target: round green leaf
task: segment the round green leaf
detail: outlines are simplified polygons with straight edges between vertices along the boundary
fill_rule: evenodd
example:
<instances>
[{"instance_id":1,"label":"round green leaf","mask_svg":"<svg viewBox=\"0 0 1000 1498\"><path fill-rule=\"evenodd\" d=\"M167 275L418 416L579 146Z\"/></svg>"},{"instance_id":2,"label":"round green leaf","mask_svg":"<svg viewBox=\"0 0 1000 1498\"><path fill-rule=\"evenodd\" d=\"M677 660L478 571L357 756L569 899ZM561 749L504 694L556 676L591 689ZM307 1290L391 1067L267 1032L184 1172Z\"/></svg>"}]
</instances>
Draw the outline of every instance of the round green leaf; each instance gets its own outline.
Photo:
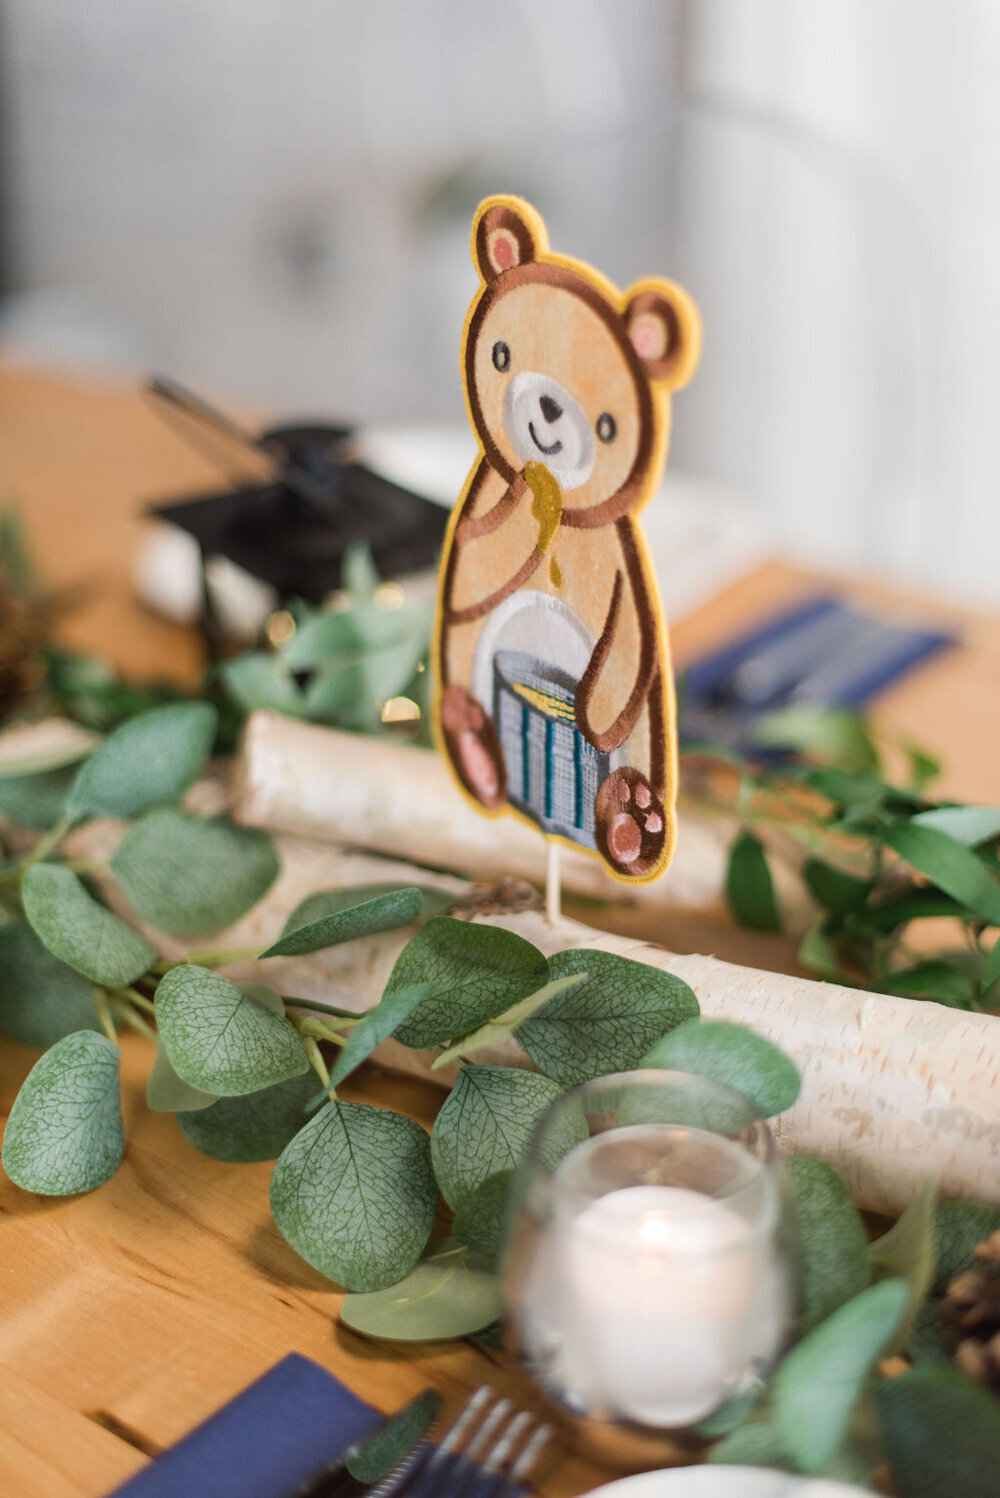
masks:
<instances>
[{"instance_id":1,"label":"round green leaf","mask_svg":"<svg viewBox=\"0 0 1000 1498\"><path fill-rule=\"evenodd\" d=\"M218 726L218 711L208 703L180 703L148 709L127 720L99 746L81 768L67 800L66 812L76 820L98 814L131 819L152 806L177 801L199 775L210 753Z\"/></svg>"},{"instance_id":2,"label":"round green leaf","mask_svg":"<svg viewBox=\"0 0 1000 1498\"><path fill-rule=\"evenodd\" d=\"M642 1061L642 1066L692 1072L725 1084L746 1096L765 1118L784 1112L797 1100L801 1084L799 1074L793 1062L773 1044L746 1028L728 1022L687 1020L657 1044Z\"/></svg>"},{"instance_id":3,"label":"round green leaf","mask_svg":"<svg viewBox=\"0 0 1000 1498\"><path fill-rule=\"evenodd\" d=\"M429 920L400 953L385 991L387 995L428 981L434 986L431 993L396 1031L396 1038L409 1047L426 1048L469 1034L548 982L549 966L543 954L525 939L501 928L466 922L443 916Z\"/></svg>"},{"instance_id":4,"label":"round green leaf","mask_svg":"<svg viewBox=\"0 0 1000 1498\"><path fill-rule=\"evenodd\" d=\"M322 1108L288 1144L276 1164L271 1185L271 1204L275 1222L292 1247L321 1273L352 1291L369 1292L396 1284L412 1268L427 1241L434 1220L438 1197L431 1172L428 1136L415 1122L399 1114L369 1106L333 1101Z\"/></svg>"},{"instance_id":5,"label":"round green leaf","mask_svg":"<svg viewBox=\"0 0 1000 1498\"><path fill-rule=\"evenodd\" d=\"M444 1198L455 1209L492 1176L515 1167L523 1154L537 1118L563 1090L546 1077L506 1067L466 1065L461 1071L435 1122L431 1142L434 1170ZM587 1136L582 1114L578 1122L570 1115L561 1134L550 1136L546 1144L546 1160L553 1165L575 1144Z\"/></svg>"},{"instance_id":6,"label":"round green leaf","mask_svg":"<svg viewBox=\"0 0 1000 1498\"><path fill-rule=\"evenodd\" d=\"M120 1051L103 1036L84 1030L64 1037L45 1052L29 1073L11 1109L3 1140L2 1165L10 1179L27 1191L60 1197L94 1189L112 1176L121 1162L124 1146L119 1079Z\"/></svg>"},{"instance_id":7,"label":"round green leaf","mask_svg":"<svg viewBox=\"0 0 1000 1498\"><path fill-rule=\"evenodd\" d=\"M92 1003L92 982L54 958L29 927L17 921L0 927L0 1029L13 1039L30 1046L48 1047L72 1032L101 1028Z\"/></svg>"},{"instance_id":8,"label":"round green leaf","mask_svg":"<svg viewBox=\"0 0 1000 1498\"><path fill-rule=\"evenodd\" d=\"M147 1083L146 1104L153 1111L178 1113L182 1110L196 1110L206 1108L217 1100L216 1094L202 1091L185 1082L174 1070L162 1042L158 1046L154 1064Z\"/></svg>"},{"instance_id":9,"label":"round green leaf","mask_svg":"<svg viewBox=\"0 0 1000 1498\"><path fill-rule=\"evenodd\" d=\"M417 919L423 904L421 892L415 887L404 887L374 897L319 918L286 933L260 956L267 957L300 955L409 925Z\"/></svg>"},{"instance_id":10,"label":"round green leaf","mask_svg":"<svg viewBox=\"0 0 1000 1498\"><path fill-rule=\"evenodd\" d=\"M471 1195L460 1202L454 1214L453 1235L458 1241L496 1259L502 1252L508 1232L513 1170L505 1170L489 1177Z\"/></svg>"},{"instance_id":11,"label":"round green leaf","mask_svg":"<svg viewBox=\"0 0 1000 1498\"><path fill-rule=\"evenodd\" d=\"M886 1280L867 1289L832 1314L789 1353L779 1367L772 1383L773 1416L779 1440L795 1459L800 1469L809 1474L822 1473L842 1446L854 1407L873 1365L898 1332L908 1303L908 1288L901 1280Z\"/></svg>"},{"instance_id":12,"label":"round green leaf","mask_svg":"<svg viewBox=\"0 0 1000 1498\"><path fill-rule=\"evenodd\" d=\"M182 1079L202 1091L228 1098L254 1092L308 1071L308 1063L294 1027L285 1015L272 1012L254 997L213 971L187 963L171 969L159 984L156 995L156 1015L161 1039L173 1068Z\"/></svg>"},{"instance_id":13,"label":"round green leaf","mask_svg":"<svg viewBox=\"0 0 1000 1498\"><path fill-rule=\"evenodd\" d=\"M897 1498L984 1498L997 1492L1000 1469L1000 1407L988 1391L953 1368L924 1365L880 1384L876 1393L883 1441Z\"/></svg>"},{"instance_id":14,"label":"round green leaf","mask_svg":"<svg viewBox=\"0 0 1000 1498\"><path fill-rule=\"evenodd\" d=\"M794 1192L800 1239L802 1286L802 1305L799 1324L801 1333L806 1334L841 1306L868 1287L871 1277L867 1235L861 1218L845 1185L835 1170L825 1162L805 1157L791 1157L785 1162Z\"/></svg>"},{"instance_id":15,"label":"round green leaf","mask_svg":"<svg viewBox=\"0 0 1000 1498\"><path fill-rule=\"evenodd\" d=\"M24 876L21 890L26 918L45 947L59 960L96 983L111 988L126 987L147 971L156 958L156 951L133 930L91 896L76 875L63 866L41 863L30 868Z\"/></svg>"},{"instance_id":16,"label":"round green leaf","mask_svg":"<svg viewBox=\"0 0 1000 1498\"><path fill-rule=\"evenodd\" d=\"M943 1295L952 1279L972 1266L975 1246L1000 1229L1000 1210L979 1202L944 1200L936 1204L934 1217L935 1265L931 1291L934 1296Z\"/></svg>"},{"instance_id":17,"label":"round green leaf","mask_svg":"<svg viewBox=\"0 0 1000 1498\"><path fill-rule=\"evenodd\" d=\"M225 1161L244 1163L275 1159L309 1119L307 1108L316 1091L316 1080L310 1072L260 1091L242 1096L222 1098L196 1111L178 1110L178 1122L187 1139L204 1153Z\"/></svg>"},{"instance_id":18,"label":"round green leaf","mask_svg":"<svg viewBox=\"0 0 1000 1498\"><path fill-rule=\"evenodd\" d=\"M561 952L548 959L552 980L586 972L587 981L557 997L516 1029L517 1039L543 1073L567 1087L599 1075L635 1068L652 1045L681 1022L700 1014L697 999L688 984L666 971L597 950L575 949Z\"/></svg>"},{"instance_id":19,"label":"round green leaf","mask_svg":"<svg viewBox=\"0 0 1000 1498\"><path fill-rule=\"evenodd\" d=\"M744 832L737 837L730 851L725 887L727 901L733 917L738 924L747 928L775 932L782 929L773 882L764 847L758 838L749 832Z\"/></svg>"},{"instance_id":20,"label":"round green leaf","mask_svg":"<svg viewBox=\"0 0 1000 1498\"><path fill-rule=\"evenodd\" d=\"M67 795L77 773L74 766L21 776L0 777L0 811L13 820L33 829L44 830L55 826L63 815Z\"/></svg>"},{"instance_id":21,"label":"round green leaf","mask_svg":"<svg viewBox=\"0 0 1000 1498\"><path fill-rule=\"evenodd\" d=\"M491 1324L503 1313L503 1301L501 1289L492 1259L450 1239L434 1240L405 1279L390 1288L366 1294L349 1294L341 1305L340 1320L350 1328L373 1338L401 1341L441 1340L466 1336Z\"/></svg>"},{"instance_id":22,"label":"round green leaf","mask_svg":"<svg viewBox=\"0 0 1000 1498\"><path fill-rule=\"evenodd\" d=\"M137 821L115 852L111 866L136 913L162 930L184 935L204 935L231 925L254 906L272 885L281 868L269 837L256 830L238 827L223 819L197 817L170 807L153 810Z\"/></svg>"}]
</instances>

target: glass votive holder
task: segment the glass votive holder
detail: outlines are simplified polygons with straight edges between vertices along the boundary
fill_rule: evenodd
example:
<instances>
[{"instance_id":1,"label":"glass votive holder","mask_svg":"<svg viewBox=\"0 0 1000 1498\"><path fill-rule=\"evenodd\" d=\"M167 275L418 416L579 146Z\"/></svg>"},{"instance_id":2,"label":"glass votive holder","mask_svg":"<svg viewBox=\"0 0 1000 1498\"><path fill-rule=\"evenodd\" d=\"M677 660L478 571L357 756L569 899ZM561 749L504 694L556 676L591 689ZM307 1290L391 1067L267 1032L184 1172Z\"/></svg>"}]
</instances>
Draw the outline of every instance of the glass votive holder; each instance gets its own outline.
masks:
<instances>
[{"instance_id":1,"label":"glass votive holder","mask_svg":"<svg viewBox=\"0 0 1000 1498\"><path fill-rule=\"evenodd\" d=\"M538 1382L555 1402L585 1424L592 1444L627 1460L681 1456L698 1440L698 1426L759 1388L790 1339L797 1307L797 1251L782 1168L771 1132L744 1095L705 1078L678 1072L646 1070L599 1078L564 1093L541 1117L516 1175L504 1277L509 1336Z\"/></svg>"}]
</instances>

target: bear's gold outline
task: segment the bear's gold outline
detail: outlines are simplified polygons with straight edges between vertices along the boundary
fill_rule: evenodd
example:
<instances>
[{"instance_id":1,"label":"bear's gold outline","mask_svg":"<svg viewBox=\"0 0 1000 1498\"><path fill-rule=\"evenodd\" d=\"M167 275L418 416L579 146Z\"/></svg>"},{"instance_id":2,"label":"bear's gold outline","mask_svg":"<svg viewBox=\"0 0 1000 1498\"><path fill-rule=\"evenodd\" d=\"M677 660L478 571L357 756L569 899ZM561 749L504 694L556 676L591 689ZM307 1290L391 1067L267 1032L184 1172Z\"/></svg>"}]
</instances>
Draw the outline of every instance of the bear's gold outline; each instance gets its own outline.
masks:
<instances>
[{"instance_id":1,"label":"bear's gold outline","mask_svg":"<svg viewBox=\"0 0 1000 1498\"><path fill-rule=\"evenodd\" d=\"M480 223L489 210L507 208L528 225L534 242L534 262L557 266L588 282L624 320L628 306L639 296L647 292L667 298L677 315L682 332L681 355L676 368L663 377L648 376L655 426L649 456L636 499L628 505L628 517L638 517L662 479L668 451L672 410L670 395L689 381L697 365L701 348L701 320L695 302L681 286L663 278L644 278L622 291L605 275L586 262L550 251L546 223L530 202L513 195L501 194L482 200L474 216L470 239L471 255L479 275L480 289L471 301L462 326L462 380L466 414L478 444L476 457L450 516L441 554L432 642L434 681L431 716L434 740L461 794L480 815L492 818L513 814L547 842L555 842L597 859L610 877L628 886L652 883L666 871L675 850L678 767L675 684L669 643L659 591L641 526L632 527L638 561L650 602L660 667L665 748L663 805L668 828L661 857L652 869L638 878L613 870L598 850L588 848L560 834L545 832L536 821L508 802L494 809L488 809L465 788L455 771L446 748L441 721L442 686L440 668L447 566L467 493L487 454L474 414L467 372L466 355L471 327L488 282L481 269L477 240Z\"/></svg>"}]
</instances>

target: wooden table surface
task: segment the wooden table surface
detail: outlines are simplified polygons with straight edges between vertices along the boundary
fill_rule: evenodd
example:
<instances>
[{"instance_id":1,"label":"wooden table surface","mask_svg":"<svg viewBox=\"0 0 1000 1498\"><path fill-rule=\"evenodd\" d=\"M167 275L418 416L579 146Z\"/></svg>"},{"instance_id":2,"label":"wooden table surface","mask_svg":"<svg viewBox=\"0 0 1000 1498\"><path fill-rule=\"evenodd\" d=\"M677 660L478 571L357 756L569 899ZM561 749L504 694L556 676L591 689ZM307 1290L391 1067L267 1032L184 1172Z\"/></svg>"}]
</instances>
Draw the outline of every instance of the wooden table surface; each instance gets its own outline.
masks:
<instances>
[{"instance_id":1,"label":"wooden table surface","mask_svg":"<svg viewBox=\"0 0 1000 1498\"><path fill-rule=\"evenodd\" d=\"M532 1391L506 1357L459 1342L415 1347L370 1343L336 1325L340 1292L290 1250L271 1220L266 1198L271 1165L227 1165L200 1154L184 1139L171 1115L152 1114L143 1105L151 1047L129 1034L122 1041L127 1156L115 1179L95 1193L69 1200L40 1200L0 1181L0 1493L26 1498L98 1498L291 1350L311 1356L385 1412L431 1383L445 1393L448 1409L484 1379L529 1403ZM82 587L83 601L61 626L65 644L106 655L129 674L195 683L202 667L194 634L150 616L132 598L129 565L143 528L142 502L215 483L212 466L185 447L138 396L118 388L0 366L0 465L5 503L19 504L48 582ZM876 718L888 731L926 746L946 761L942 789L965 799L1000 800L1000 621L853 579L842 590L852 597L961 630L962 644L895 686L878 704ZM816 590L817 576L776 562L760 568L672 631L676 656L681 663L786 602ZM429 1125L441 1094L423 1083L367 1072L352 1084L351 1097L384 1101ZM563 1444L539 1489L545 1498L573 1498L609 1475ZM0 1047L0 1110L4 1118L36 1054L5 1040Z\"/></svg>"}]
</instances>

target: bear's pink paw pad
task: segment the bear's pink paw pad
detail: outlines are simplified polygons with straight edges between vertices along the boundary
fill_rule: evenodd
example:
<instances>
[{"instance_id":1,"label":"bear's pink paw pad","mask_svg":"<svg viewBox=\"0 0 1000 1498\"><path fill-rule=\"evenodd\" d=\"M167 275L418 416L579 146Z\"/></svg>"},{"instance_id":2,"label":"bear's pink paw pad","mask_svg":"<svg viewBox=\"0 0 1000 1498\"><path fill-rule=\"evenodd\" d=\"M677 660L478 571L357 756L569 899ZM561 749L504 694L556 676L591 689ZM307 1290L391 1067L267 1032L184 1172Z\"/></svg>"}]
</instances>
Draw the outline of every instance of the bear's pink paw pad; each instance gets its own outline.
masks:
<instances>
[{"instance_id":1,"label":"bear's pink paw pad","mask_svg":"<svg viewBox=\"0 0 1000 1498\"><path fill-rule=\"evenodd\" d=\"M662 802L641 772L631 767L624 767L611 773L600 788L595 801L595 830L599 850L614 870L631 878L641 878L654 872L661 860L666 839L666 818Z\"/></svg>"}]
</instances>

